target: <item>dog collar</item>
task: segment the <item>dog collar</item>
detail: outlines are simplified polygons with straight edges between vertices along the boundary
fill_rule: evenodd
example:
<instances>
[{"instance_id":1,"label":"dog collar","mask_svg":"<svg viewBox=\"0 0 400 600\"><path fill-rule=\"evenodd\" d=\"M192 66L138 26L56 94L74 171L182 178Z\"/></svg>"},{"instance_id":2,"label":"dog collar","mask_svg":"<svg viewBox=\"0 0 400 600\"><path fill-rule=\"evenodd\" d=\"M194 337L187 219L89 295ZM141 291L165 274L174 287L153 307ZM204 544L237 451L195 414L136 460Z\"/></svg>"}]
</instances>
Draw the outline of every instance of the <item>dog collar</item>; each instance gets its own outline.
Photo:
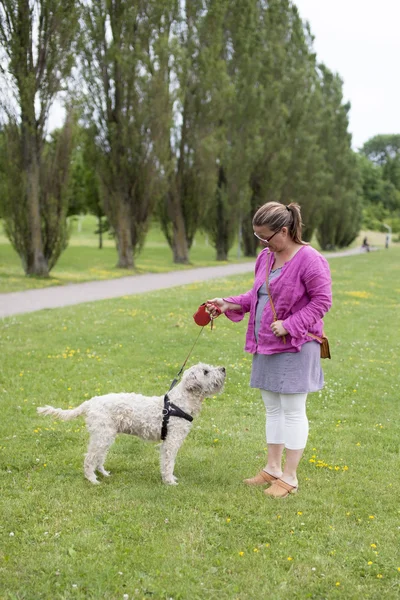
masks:
<instances>
[{"instance_id":1,"label":"dog collar","mask_svg":"<svg viewBox=\"0 0 400 600\"><path fill-rule=\"evenodd\" d=\"M193 417L184 411L174 404L169 401L168 394L165 394L164 399L163 417L161 433L161 439L165 441L168 431L168 426L169 418L172 416L183 418L191 423L193 421Z\"/></svg>"}]
</instances>

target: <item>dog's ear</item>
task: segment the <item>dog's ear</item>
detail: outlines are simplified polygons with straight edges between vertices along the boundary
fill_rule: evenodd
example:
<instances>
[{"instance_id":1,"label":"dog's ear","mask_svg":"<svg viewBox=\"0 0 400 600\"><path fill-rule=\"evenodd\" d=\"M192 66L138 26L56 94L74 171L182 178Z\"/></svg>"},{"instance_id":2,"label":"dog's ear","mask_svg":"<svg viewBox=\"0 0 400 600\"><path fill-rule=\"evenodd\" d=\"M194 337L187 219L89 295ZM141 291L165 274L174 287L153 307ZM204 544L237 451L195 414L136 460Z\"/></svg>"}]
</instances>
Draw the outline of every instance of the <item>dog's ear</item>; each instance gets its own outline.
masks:
<instances>
[{"instance_id":1,"label":"dog's ear","mask_svg":"<svg viewBox=\"0 0 400 600\"><path fill-rule=\"evenodd\" d=\"M203 387L201 383L197 380L196 376L194 373L190 373L184 383L185 389L187 391L191 393L197 394L203 391Z\"/></svg>"}]
</instances>

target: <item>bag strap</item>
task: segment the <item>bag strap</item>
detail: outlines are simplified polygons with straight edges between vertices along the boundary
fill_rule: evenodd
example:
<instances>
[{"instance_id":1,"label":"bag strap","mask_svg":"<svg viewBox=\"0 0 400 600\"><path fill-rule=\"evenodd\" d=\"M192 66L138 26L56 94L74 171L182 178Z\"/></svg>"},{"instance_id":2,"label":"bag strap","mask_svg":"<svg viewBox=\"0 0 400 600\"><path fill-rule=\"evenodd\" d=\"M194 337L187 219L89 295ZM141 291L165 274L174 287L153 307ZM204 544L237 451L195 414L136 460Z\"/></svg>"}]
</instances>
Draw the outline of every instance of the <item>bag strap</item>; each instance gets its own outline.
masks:
<instances>
[{"instance_id":1,"label":"bag strap","mask_svg":"<svg viewBox=\"0 0 400 600\"><path fill-rule=\"evenodd\" d=\"M315 339L321 343L323 342L323 339L320 337L316 335L309 332L307 332L307 335L313 338L314 339ZM323 335L324 337L324 332Z\"/></svg>"},{"instance_id":2,"label":"bag strap","mask_svg":"<svg viewBox=\"0 0 400 600\"><path fill-rule=\"evenodd\" d=\"M273 313L274 321L277 321L278 319L276 311L270 290L269 281L269 260L270 252L268 252L267 257L266 281L266 287L270 303L271 308ZM286 335L283 335L282 338L284 344L286 344Z\"/></svg>"}]
</instances>

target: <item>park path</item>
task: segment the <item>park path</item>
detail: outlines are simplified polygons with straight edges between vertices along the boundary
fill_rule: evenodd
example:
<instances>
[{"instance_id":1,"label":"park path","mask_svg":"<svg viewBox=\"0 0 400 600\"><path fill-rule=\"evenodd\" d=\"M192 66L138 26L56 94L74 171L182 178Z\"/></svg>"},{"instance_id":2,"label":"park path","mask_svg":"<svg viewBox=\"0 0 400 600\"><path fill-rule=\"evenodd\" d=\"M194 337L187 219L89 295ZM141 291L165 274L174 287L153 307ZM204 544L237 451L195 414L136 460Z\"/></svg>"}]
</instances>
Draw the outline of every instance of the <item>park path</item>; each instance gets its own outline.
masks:
<instances>
[{"instance_id":1,"label":"park path","mask_svg":"<svg viewBox=\"0 0 400 600\"><path fill-rule=\"evenodd\" d=\"M94 281L53 287L0 294L0 318L47 309L51 309L83 303L170 288L197 282L239 274L246 273L254 271L254 261L249 262L168 272L164 273L148 274L124 277L110 280ZM365 251L358 247L347 251L323 254L327 258L334 258L358 254Z\"/></svg>"}]
</instances>

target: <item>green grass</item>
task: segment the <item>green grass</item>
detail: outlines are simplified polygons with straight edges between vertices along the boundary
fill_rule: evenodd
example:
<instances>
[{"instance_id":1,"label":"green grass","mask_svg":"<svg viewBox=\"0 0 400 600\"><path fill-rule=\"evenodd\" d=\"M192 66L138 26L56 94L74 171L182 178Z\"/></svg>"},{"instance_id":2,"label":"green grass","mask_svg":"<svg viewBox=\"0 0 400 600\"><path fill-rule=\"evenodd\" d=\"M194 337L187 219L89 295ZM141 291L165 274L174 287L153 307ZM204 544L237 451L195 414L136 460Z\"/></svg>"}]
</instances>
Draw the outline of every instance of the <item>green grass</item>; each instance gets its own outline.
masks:
<instances>
[{"instance_id":1,"label":"green grass","mask_svg":"<svg viewBox=\"0 0 400 600\"><path fill-rule=\"evenodd\" d=\"M106 234L103 249L98 250L98 238L94 235L95 227L95 221L93 217L85 216L81 223L81 231L78 230L78 222L73 220L72 231L69 245L58 261L48 278L26 277L22 268L20 259L7 240L4 235L0 235L0 293L5 293L87 281L112 279L135 274L165 272L198 267L220 265L225 263L215 261L215 251L201 232L197 235L193 246L190 252L190 265L178 265L173 263L172 252L158 227L154 226L150 230L144 247L141 253L137 256L134 271L116 268L118 258L114 240L110 239ZM238 259L237 245L230 252L228 258L230 262L240 262L247 259Z\"/></svg>"},{"instance_id":2,"label":"green grass","mask_svg":"<svg viewBox=\"0 0 400 600\"><path fill-rule=\"evenodd\" d=\"M129 436L120 436L110 451L106 464L113 476L94 487L83 478L82 463L88 437L82 419L66 423L36 415L36 406L47 404L63 407L76 406L91 395L126 390L164 394L199 332L191 317L197 306L208 297L248 290L253 278L239 276L152 293L9 318L1 321L1 357L0 386L2 417L0 424L0 596L1 600L66 599L109 600L143 598L184 600L325 599L394 599L400 596L399 419L399 367L400 251L370 253L331 261L334 283L334 305L326 321L333 359L324 363L326 389L309 397L310 438L299 471L300 493L281 501L266 498L260 489L249 489L241 482L265 464L264 411L258 392L249 388L251 357L243 352L245 325L219 318L213 331L204 329L189 361L226 365L228 379L223 394L207 400L178 456L175 471L181 485L167 488L160 482L157 446Z\"/></svg>"}]
</instances>

